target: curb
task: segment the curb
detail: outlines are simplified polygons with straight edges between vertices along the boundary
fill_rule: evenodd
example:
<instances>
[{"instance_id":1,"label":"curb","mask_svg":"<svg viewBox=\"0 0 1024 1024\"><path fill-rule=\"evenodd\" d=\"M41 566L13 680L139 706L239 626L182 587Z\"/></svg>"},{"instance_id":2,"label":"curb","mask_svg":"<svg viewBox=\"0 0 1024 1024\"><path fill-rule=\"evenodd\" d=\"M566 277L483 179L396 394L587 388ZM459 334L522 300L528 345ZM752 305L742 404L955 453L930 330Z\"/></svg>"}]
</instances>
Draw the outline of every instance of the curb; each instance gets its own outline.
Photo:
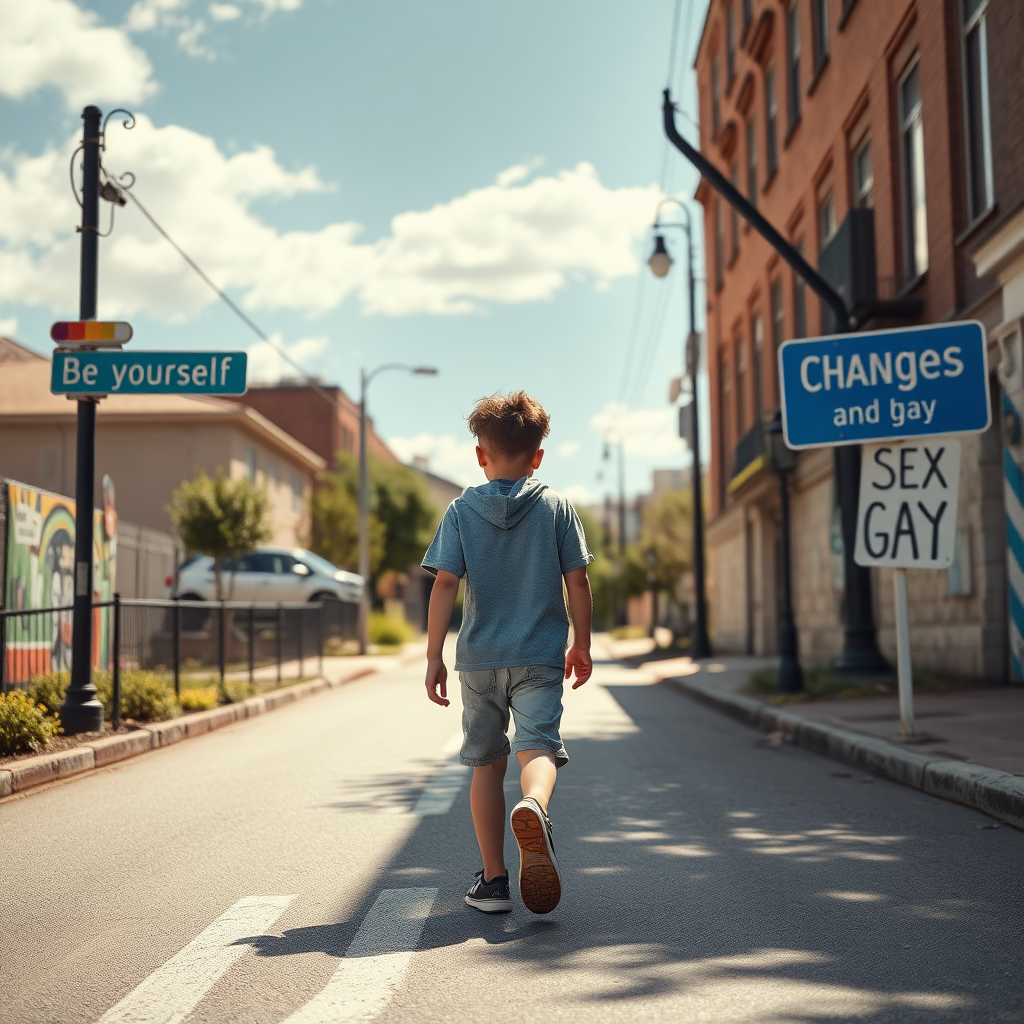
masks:
<instances>
[{"instance_id":1,"label":"curb","mask_svg":"<svg viewBox=\"0 0 1024 1024\"><path fill-rule=\"evenodd\" d=\"M374 666L367 666L333 682L322 679L296 684L236 703L139 727L127 733L99 739L75 748L22 760L0 769L0 800L51 782L89 772L116 762L210 732L238 721L259 715L294 702L349 683L376 673L379 669Z\"/></svg>"},{"instance_id":2,"label":"curb","mask_svg":"<svg viewBox=\"0 0 1024 1024\"><path fill-rule=\"evenodd\" d=\"M1006 772L956 760L932 757L906 750L878 738L807 720L744 695L723 693L685 677L669 677L664 681L672 683L697 700L765 732L780 731L795 744L877 775L912 787L928 794L965 805L1024 830L1024 779Z\"/></svg>"}]
</instances>

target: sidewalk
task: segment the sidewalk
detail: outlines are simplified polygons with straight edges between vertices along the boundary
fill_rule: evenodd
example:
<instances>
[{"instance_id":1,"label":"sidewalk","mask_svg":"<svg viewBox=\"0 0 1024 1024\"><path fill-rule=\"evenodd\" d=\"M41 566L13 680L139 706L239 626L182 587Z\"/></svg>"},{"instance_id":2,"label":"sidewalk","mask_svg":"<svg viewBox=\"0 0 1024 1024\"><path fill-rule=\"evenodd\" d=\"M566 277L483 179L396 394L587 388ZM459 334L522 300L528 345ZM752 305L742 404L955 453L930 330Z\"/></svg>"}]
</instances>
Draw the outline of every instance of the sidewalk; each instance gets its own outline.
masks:
<instances>
[{"instance_id":1,"label":"sidewalk","mask_svg":"<svg viewBox=\"0 0 1024 1024\"><path fill-rule=\"evenodd\" d=\"M901 741L897 694L866 698L819 700L774 706L759 696L742 692L752 672L778 659L729 656L695 663L687 657L661 658L650 640L616 641L601 635L594 642L610 656L641 668L653 679L675 682L694 696L765 731L776 734L779 742L794 742L902 782L970 805L1024 828L1024 690L1012 686L914 694L915 725L925 742L905 743Z\"/></svg>"},{"instance_id":2,"label":"sidewalk","mask_svg":"<svg viewBox=\"0 0 1024 1024\"><path fill-rule=\"evenodd\" d=\"M267 713L285 705L368 676L422 660L425 654L426 642L424 638L407 644L395 654L323 658L323 674L304 682L285 677L280 688L269 689L256 696L209 710L185 714L164 721L142 724L125 733L115 734L61 750L8 762L0 770L0 800L14 797L42 785L82 775L122 760L210 732L241 720ZM258 670L257 678L272 679L276 674L276 665ZM286 666L297 674L299 662L293 661ZM312 668L316 659L307 659Z\"/></svg>"}]
</instances>

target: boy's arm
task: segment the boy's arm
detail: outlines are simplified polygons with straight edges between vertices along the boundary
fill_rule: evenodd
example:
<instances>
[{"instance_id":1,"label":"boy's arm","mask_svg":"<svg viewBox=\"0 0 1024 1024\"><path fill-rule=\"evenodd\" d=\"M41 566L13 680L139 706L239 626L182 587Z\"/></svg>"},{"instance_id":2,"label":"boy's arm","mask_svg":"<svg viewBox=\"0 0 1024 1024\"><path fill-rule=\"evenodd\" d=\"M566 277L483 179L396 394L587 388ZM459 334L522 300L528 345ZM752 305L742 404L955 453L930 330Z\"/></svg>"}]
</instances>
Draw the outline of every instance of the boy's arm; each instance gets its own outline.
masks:
<instances>
[{"instance_id":1,"label":"boy's arm","mask_svg":"<svg viewBox=\"0 0 1024 1024\"><path fill-rule=\"evenodd\" d=\"M585 565L564 575L573 630L573 642L566 655L565 678L569 679L575 671L576 681L571 688L575 689L582 685L590 678L592 671L592 660L590 654L592 607L592 596Z\"/></svg>"},{"instance_id":2,"label":"boy's arm","mask_svg":"<svg viewBox=\"0 0 1024 1024\"><path fill-rule=\"evenodd\" d=\"M444 570L438 570L431 590L428 609L428 628L427 667L425 683L429 699L435 703L447 707L451 703L446 697L447 671L443 661L443 645L448 632L459 585L459 577Z\"/></svg>"}]
</instances>

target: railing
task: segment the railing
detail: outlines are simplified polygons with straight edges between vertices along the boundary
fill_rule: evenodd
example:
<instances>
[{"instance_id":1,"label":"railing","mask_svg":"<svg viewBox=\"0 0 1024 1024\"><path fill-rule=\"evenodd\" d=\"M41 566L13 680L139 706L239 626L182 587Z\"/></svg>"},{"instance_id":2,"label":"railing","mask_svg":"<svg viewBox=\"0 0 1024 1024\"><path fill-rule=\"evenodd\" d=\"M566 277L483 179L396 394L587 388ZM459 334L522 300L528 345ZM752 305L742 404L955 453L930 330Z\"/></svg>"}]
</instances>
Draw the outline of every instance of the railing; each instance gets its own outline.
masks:
<instances>
[{"instance_id":1,"label":"railing","mask_svg":"<svg viewBox=\"0 0 1024 1024\"><path fill-rule=\"evenodd\" d=\"M222 686L227 675L244 678L253 685L257 671L275 666L274 681L280 685L287 671L301 679L307 662L316 658L320 672L325 651L357 637L358 606L352 602L261 603L122 599L116 594L113 601L93 603L95 637L107 637L107 651L99 640L93 652L94 667L111 670L116 693L121 669L143 669L171 676L176 696L184 684L215 671ZM70 669L73 631L72 608L65 606L31 610L0 610L0 692L26 687L34 676Z\"/></svg>"}]
</instances>

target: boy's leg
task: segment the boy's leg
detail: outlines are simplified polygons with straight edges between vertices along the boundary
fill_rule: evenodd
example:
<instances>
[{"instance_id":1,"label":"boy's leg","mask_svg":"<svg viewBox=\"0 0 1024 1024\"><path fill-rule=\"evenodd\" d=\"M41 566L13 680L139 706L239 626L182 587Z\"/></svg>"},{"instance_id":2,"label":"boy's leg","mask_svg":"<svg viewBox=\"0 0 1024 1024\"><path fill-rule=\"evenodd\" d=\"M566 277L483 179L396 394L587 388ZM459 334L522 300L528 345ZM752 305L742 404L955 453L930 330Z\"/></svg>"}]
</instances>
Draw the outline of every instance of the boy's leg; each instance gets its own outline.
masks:
<instances>
[{"instance_id":1,"label":"boy's leg","mask_svg":"<svg viewBox=\"0 0 1024 1024\"><path fill-rule=\"evenodd\" d=\"M553 752L547 749L535 749L517 752L517 756L521 769L521 784L523 796L536 799L546 814L551 796L555 787L557 766Z\"/></svg>"},{"instance_id":2,"label":"boy's leg","mask_svg":"<svg viewBox=\"0 0 1024 1024\"><path fill-rule=\"evenodd\" d=\"M489 881L507 874L504 858L505 804L503 784L507 765L507 758L503 758L489 765L474 768L470 798L472 815L476 834L483 862L484 880Z\"/></svg>"}]
</instances>

